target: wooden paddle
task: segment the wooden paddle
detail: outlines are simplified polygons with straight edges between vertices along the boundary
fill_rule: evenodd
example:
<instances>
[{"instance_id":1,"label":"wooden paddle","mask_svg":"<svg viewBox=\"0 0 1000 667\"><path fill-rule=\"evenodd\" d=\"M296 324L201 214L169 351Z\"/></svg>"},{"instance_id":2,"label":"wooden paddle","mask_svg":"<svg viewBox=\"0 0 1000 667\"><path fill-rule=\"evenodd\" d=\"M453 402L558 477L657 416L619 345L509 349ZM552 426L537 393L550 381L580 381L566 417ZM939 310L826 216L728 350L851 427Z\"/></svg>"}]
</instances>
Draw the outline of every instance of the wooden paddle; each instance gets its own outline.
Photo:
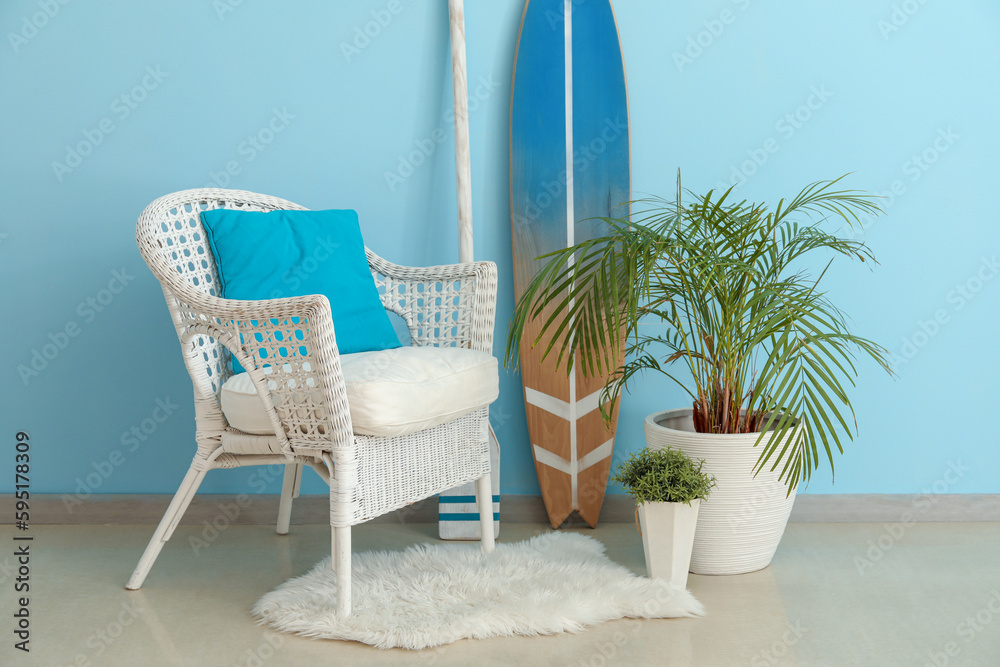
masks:
<instances>
[{"instance_id":1,"label":"wooden paddle","mask_svg":"<svg viewBox=\"0 0 1000 667\"><path fill-rule=\"evenodd\" d=\"M449 13L454 115L456 177L458 212L459 262L464 263L474 262L472 214L471 169L464 6L463 0L449 0ZM446 508L439 503L439 536L443 539L481 539L480 529L474 501L467 502L475 494L473 482L440 494L451 501ZM491 476L494 498L499 497L499 443L491 425L489 431L491 457L493 465ZM494 523L495 536L499 534L499 522L495 516ZM494 501L494 511L499 513L499 503ZM458 515L469 515L460 520L453 520ZM442 517L452 518L446 522Z\"/></svg>"}]
</instances>

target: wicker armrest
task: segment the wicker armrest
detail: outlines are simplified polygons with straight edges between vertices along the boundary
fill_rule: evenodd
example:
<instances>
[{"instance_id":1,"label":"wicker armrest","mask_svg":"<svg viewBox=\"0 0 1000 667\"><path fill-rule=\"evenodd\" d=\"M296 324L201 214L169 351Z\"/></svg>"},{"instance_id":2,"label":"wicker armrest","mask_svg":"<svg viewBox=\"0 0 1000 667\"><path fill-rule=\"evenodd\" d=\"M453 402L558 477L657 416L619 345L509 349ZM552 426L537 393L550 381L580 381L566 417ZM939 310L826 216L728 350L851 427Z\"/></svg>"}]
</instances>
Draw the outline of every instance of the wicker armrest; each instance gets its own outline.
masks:
<instances>
[{"instance_id":1,"label":"wicker armrest","mask_svg":"<svg viewBox=\"0 0 1000 667\"><path fill-rule=\"evenodd\" d=\"M496 313L497 269L495 263L487 261L426 267L405 267L384 260L368 250L368 258L385 307L401 316L407 324L413 344L423 346L459 346L492 353L493 337Z\"/></svg>"},{"instance_id":2,"label":"wicker armrest","mask_svg":"<svg viewBox=\"0 0 1000 667\"><path fill-rule=\"evenodd\" d=\"M183 327L186 338L207 334L219 341L247 371L271 419L283 453L291 457L295 448L339 449L353 446L352 427L329 302L326 296L318 295L255 301L227 300L184 289L184 295L174 294L178 305L179 327Z\"/></svg>"}]
</instances>

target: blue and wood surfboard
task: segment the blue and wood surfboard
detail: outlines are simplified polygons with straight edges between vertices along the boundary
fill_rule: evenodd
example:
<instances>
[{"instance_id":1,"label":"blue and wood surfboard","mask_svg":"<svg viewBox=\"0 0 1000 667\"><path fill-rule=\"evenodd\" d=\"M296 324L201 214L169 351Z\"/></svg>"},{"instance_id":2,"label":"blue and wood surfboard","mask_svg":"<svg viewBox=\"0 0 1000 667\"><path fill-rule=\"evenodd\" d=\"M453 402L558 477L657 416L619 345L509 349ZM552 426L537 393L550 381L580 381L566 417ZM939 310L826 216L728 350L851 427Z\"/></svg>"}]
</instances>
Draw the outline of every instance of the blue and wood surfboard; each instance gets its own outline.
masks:
<instances>
[{"instance_id":1,"label":"blue and wood surfboard","mask_svg":"<svg viewBox=\"0 0 1000 667\"><path fill-rule=\"evenodd\" d=\"M631 199L629 120L625 70L614 12L609 0L526 0L517 47L512 86L510 139L512 232L516 295L517 299L542 265L538 256L604 234L604 225L593 217L624 217L629 211L621 205ZM525 329L520 357L528 426L539 483L552 527L560 526L574 510L593 528L601 511L610 468L615 433L603 425L598 400L607 377L585 377L578 362L569 376L555 364L555 356L541 362L542 347L530 348L539 330L529 325Z\"/></svg>"}]
</instances>

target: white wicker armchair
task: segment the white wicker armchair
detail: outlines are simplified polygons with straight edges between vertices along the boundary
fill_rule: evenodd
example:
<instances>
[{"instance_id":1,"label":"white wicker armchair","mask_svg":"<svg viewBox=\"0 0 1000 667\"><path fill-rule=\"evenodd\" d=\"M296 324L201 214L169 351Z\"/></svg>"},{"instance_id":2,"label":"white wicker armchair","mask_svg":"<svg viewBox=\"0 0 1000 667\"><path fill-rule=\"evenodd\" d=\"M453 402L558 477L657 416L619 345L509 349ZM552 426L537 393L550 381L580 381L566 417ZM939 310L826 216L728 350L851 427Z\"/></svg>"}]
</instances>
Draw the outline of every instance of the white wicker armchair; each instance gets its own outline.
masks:
<instances>
[{"instance_id":1,"label":"white wicker armchair","mask_svg":"<svg viewBox=\"0 0 1000 667\"><path fill-rule=\"evenodd\" d=\"M137 241L143 258L161 283L194 388L197 451L189 469L126 587L134 591L141 586L163 546L170 537L208 470L249 465L286 464L277 525L279 535L288 532L293 497L297 497L303 465L313 467L330 486L331 549L338 578L338 613L351 613L350 527L475 479L485 552L493 551L492 503L488 441L488 408L416 433L393 438L354 434L327 296L317 295L257 301L228 300L217 297L218 273L200 219L200 211L217 208L263 211L304 208L274 197L223 189L194 189L158 198L143 211L137 225ZM414 346L462 347L492 353L497 277L495 264L487 262L420 268L403 267L388 262L365 249L384 307L404 318ZM274 428L274 435L253 435L229 426L218 402L222 386L231 373L226 355L232 355L247 370ZM301 350L264 370L263 353L273 360L292 333L304 336Z\"/></svg>"}]
</instances>

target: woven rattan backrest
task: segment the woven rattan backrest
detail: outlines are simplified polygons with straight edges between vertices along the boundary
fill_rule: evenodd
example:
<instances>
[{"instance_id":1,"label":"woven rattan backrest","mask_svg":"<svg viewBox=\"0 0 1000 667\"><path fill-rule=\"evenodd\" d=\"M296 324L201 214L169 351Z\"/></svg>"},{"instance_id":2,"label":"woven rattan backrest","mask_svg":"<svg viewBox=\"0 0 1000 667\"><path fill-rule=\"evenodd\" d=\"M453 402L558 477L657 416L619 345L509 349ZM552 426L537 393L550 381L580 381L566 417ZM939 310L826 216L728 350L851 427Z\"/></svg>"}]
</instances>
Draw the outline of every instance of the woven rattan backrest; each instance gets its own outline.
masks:
<instances>
[{"instance_id":1,"label":"woven rattan backrest","mask_svg":"<svg viewBox=\"0 0 1000 667\"><path fill-rule=\"evenodd\" d=\"M150 239L159 255L174 273L190 285L207 294L217 297L218 276L214 258L210 250L201 221L200 215L202 211L222 208L252 211L269 211L281 209L302 209L303 207L281 199L247 192L223 190L198 190L181 192L159 200L162 204L155 212L139 221L138 237ZM166 276L156 275L163 283ZM151 266L156 274L156 267Z\"/></svg>"},{"instance_id":2,"label":"woven rattan backrest","mask_svg":"<svg viewBox=\"0 0 1000 667\"><path fill-rule=\"evenodd\" d=\"M199 189L179 192L160 198L147 207L137 223L137 242L143 257L162 286L170 308L175 317L179 304L175 296L183 291L184 287L192 287L208 295L218 296L218 272L200 218L201 211L222 208L255 211L268 211L282 209L303 209L299 205L277 198L249 192L217 189ZM224 381L230 374L227 349L211 337L198 334L186 342L182 339L189 365L200 357L214 393L218 394Z\"/></svg>"}]
</instances>

